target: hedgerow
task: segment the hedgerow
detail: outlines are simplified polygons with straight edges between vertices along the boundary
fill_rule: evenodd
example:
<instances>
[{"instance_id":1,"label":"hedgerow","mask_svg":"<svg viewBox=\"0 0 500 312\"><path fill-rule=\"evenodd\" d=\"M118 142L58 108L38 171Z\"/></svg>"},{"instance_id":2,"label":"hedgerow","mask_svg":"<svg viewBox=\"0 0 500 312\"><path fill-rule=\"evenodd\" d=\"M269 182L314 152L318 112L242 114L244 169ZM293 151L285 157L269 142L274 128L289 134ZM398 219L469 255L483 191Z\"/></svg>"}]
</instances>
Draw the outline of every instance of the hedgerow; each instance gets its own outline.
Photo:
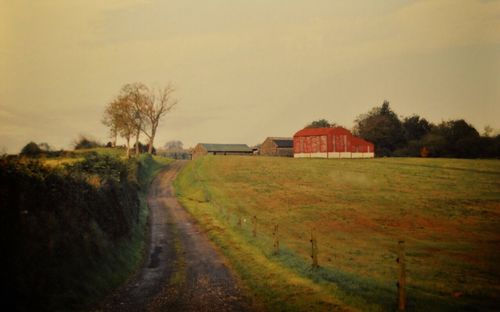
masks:
<instances>
[{"instance_id":1,"label":"hedgerow","mask_svg":"<svg viewBox=\"0 0 500 312\"><path fill-rule=\"evenodd\" d=\"M65 167L47 168L37 161L12 158L0 158L0 236L2 252L0 280L2 305L15 310L69 310L81 307L79 296L94 291L83 287L79 280L95 271L104 258L109 259L119 252L117 246L130 240L139 221L141 205L139 200L138 167L136 161L123 161L117 158L90 153L80 162Z\"/></svg>"}]
</instances>

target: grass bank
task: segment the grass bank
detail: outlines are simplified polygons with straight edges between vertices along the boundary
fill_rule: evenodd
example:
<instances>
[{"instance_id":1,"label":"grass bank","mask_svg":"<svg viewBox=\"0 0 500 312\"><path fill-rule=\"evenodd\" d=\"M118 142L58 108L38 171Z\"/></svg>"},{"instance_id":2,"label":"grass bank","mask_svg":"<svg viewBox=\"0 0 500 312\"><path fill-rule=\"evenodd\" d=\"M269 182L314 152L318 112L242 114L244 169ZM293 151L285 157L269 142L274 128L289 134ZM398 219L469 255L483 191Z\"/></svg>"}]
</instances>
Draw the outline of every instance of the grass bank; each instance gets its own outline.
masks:
<instances>
[{"instance_id":1,"label":"grass bank","mask_svg":"<svg viewBox=\"0 0 500 312\"><path fill-rule=\"evenodd\" d=\"M188 164L178 177L175 186L178 198L208 232L210 236L221 248L258 301L267 309L304 310L355 309L379 311L394 310L396 306L398 266L396 262L398 240L404 240L406 246L408 309L419 311L493 310L497 308L500 290L500 271L495 263L499 256L500 230L500 160L406 159L336 160L251 157L205 157ZM320 268L312 271L310 255L310 231L315 233L318 243ZM277 223L280 247L279 255L273 252L273 228ZM257 219L256 238L253 234L253 216Z\"/></svg>"},{"instance_id":2,"label":"grass bank","mask_svg":"<svg viewBox=\"0 0 500 312\"><path fill-rule=\"evenodd\" d=\"M1 232L3 250L1 294L2 305L13 310L62 311L84 309L99 300L107 293L125 281L141 262L145 246L145 239L148 211L145 198L152 177L171 160L144 155L135 160L127 160L108 153L87 151L76 161L61 160L54 164L44 165L39 161L2 159L0 168Z\"/></svg>"}]
</instances>

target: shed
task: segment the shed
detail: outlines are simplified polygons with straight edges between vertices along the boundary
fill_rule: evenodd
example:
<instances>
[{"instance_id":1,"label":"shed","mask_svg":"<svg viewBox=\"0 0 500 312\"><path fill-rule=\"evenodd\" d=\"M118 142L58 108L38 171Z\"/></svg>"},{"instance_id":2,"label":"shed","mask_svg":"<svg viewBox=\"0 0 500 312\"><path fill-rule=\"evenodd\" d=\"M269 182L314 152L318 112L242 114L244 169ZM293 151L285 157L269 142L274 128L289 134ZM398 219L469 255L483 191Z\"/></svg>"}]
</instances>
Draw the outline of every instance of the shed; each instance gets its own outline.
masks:
<instances>
[{"instance_id":1,"label":"shed","mask_svg":"<svg viewBox=\"0 0 500 312\"><path fill-rule=\"evenodd\" d=\"M197 144L192 153L192 158L194 159L208 154L215 155L252 155L253 153L252 149L248 145L244 144L225 144L203 143Z\"/></svg>"},{"instance_id":2,"label":"shed","mask_svg":"<svg viewBox=\"0 0 500 312\"><path fill-rule=\"evenodd\" d=\"M269 156L293 157L293 138L285 137L269 137L260 145L260 155Z\"/></svg>"},{"instance_id":3,"label":"shed","mask_svg":"<svg viewBox=\"0 0 500 312\"><path fill-rule=\"evenodd\" d=\"M371 143L360 138L353 136L350 131L342 127L335 127L333 128L306 128L299 131L294 135L294 157L298 158L303 157L338 158L374 158L374 145Z\"/></svg>"}]
</instances>

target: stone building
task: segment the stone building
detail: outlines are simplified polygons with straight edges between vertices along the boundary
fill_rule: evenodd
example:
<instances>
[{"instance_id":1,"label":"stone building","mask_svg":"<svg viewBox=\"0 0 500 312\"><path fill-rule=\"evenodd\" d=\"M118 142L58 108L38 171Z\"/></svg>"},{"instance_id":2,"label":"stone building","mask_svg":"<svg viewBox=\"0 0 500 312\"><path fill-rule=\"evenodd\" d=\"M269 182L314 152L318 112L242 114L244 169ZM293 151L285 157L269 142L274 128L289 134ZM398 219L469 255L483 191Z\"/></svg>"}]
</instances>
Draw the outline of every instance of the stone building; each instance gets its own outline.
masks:
<instances>
[{"instance_id":1,"label":"stone building","mask_svg":"<svg viewBox=\"0 0 500 312\"><path fill-rule=\"evenodd\" d=\"M293 157L293 138L279 137L269 137L260 145L260 155L267 156L276 156L289 157Z\"/></svg>"},{"instance_id":2,"label":"stone building","mask_svg":"<svg viewBox=\"0 0 500 312\"><path fill-rule=\"evenodd\" d=\"M204 143L200 143L193 149L192 156L192 160L202 156L210 154L211 155L252 155L253 151L248 145L244 144L220 144Z\"/></svg>"}]
</instances>

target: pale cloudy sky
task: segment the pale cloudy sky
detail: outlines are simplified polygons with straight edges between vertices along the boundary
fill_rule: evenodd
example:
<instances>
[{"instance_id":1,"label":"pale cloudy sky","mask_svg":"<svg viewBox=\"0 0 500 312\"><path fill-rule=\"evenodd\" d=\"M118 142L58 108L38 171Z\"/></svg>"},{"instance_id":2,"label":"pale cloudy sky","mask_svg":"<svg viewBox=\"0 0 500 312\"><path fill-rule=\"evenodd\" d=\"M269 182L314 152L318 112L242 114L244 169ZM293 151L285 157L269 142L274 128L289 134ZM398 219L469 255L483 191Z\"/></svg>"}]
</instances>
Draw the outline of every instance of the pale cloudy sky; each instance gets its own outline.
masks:
<instances>
[{"instance_id":1,"label":"pale cloudy sky","mask_svg":"<svg viewBox=\"0 0 500 312\"><path fill-rule=\"evenodd\" d=\"M79 133L88 134L106 142L107 130L100 122L104 107L125 83L139 81L158 86L171 81L177 88L178 107L161 123L156 145L175 139L182 140L188 147L200 142L216 142L257 144L269 136L290 136L311 120L325 118L352 128L354 118L387 99L398 114L407 116L416 112L434 122L455 118L465 118L481 132L485 124L500 129L500 1L431 0L426 1L240 0L97 1L77 0L0 0L0 144L13 154L29 141L46 142L58 148L68 148Z\"/></svg>"}]
</instances>

